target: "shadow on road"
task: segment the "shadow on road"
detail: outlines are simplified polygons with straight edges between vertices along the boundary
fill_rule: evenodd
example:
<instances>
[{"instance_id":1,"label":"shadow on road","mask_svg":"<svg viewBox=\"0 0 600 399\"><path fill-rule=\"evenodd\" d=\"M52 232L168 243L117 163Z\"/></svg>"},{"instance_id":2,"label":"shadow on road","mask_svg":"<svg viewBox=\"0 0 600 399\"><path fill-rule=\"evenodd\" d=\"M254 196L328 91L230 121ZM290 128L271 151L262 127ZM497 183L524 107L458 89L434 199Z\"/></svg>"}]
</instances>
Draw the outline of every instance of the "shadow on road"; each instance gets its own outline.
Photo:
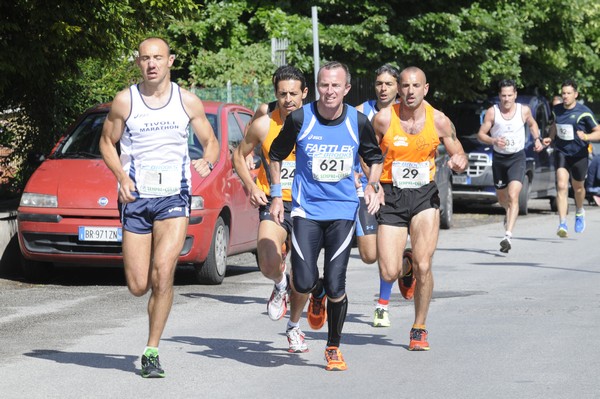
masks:
<instances>
[{"instance_id":1,"label":"shadow on road","mask_svg":"<svg viewBox=\"0 0 600 399\"><path fill-rule=\"evenodd\" d=\"M125 286L126 284L123 268L121 265L100 266L95 266L76 264L55 264L52 276L44 285L75 286ZM195 273L193 266L189 266L183 265L178 267L176 271L174 285L178 286L195 285L199 285ZM243 265L237 265L229 262L226 273L226 277L240 275L259 271L255 264ZM27 282L21 272L20 267L14 267L10 272L2 270L0 273L0 278L17 282Z\"/></svg>"},{"instance_id":2,"label":"shadow on road","mask_svg":"<svg viewBox=\"0 0 600 399\"><path fill-rule=\"evenodd\" d=\"M114 369L129 372L139 372L135 364L140 357L136 356L117 354L70 352L66 352L54 350L36 349L31 352L24 353L25 356L53 361L62 364L73 364L100 369Z\"/></svg>"}]
</instances>

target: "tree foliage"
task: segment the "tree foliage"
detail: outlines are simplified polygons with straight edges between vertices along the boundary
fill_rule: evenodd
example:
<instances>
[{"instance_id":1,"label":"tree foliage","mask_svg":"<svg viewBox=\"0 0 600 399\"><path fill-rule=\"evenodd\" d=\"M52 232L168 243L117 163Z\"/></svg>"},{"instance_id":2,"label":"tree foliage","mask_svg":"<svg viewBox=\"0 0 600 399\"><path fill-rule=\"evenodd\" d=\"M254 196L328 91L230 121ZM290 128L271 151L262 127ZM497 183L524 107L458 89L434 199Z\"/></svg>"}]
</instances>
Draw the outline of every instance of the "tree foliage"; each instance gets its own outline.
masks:
<instances>
[{"instance_id":1,"label":"tree foliage","mask_svg":"<svg viewBox=\"0 0 600 399\"><path fill-rule=\"evenodd\" d=\"M426 71L431 87L431 98L447 101L473 99L494 91L496 82L503 77L515 78L523 89L536 89L549 94L557 92L563 79L574 78L579 82L582 96L590 100L599 99L600 4L594 0L494 0L442 2L431 0L349 2L336 0L317 0L319 24L319 44L322 61L335 59L347 63L354 74L369 76L382 63L391 62L401 67L417 65ZM202 2L206 7L198 18L174 22L169 28L170 38L182 53L179 75L189 84L198 86L220 84L227 80L240 84L255 77L264 84L269 84L270 72L256 72L269 65L268 55L271 37L290 39L287 59L311 76L313 65L311 4L286 1L213 1Z\"/></svg>"},{"instance_id":2,"label":"tree foliage","mask_svg":"<svg viewBox=\"0 0 600 399\"><path fill-rule=\"evenodd\" d=\"M138 41L144 34L165 28L175 18L195 10L197 6L192 0L127 0L123 1L107 0L74 1L62 0L15 0L0 2L0 69L0 109L5 113L10 110L11 120L27 121L27 126L5 122L2 136L8 138L4 145L13 145L13 157L22 160L28 151L47 152L62 131L98 94L89 82L92 72L98 83L102 77L124 76L113 72L124 67L119 60L127 59L135 48ZM98 85L99 93L111 86L111 78ZM21 174L16 178L21 185L28 176ZM129 75L123 82L119 82L119 88L130 79ZM91 92L95 93L88 98L83 98Z\"/></svg>"},{"instance_id":3,"label":"tree foliage","mask_svg":"<svg viewBox=\"0 0 600 399\"><path fill-rule=\"evenodd\" d=\"M459 0L448 2L433 0L378 0L359 2L335 0L317 0L313 2L254 0L91 0L83 3L61 0L15 0L0 3L0 104L1 110L21 110L29 126L25 140L19 141L21 153L33 149L45 151L74 116L93 103L106 101L137 76L131 61L132 53L141 37L159 32L165 35L177 57L173 75L175 80L189 87L219 87L230 81L234 84L247 84L255 81L268 86L275 66L270 61L270 38L289 39L288 61L304 70L308 77L313 75L311 5L318 6L320 57L322 62L335 59L347 63L353 74L370 77L376 68L387 61L402 67L416 64L426 72L430 86L429 99L451 101L477 98L495 90L495 81L505 77L515 78L523 90L535 88L550 95L558 92L562 80L573 77L579 83L581 96L589 101L600 99L600 4L595 0ZM13 137L4 130L0 137Z\"/></svg>"}]
</instances>

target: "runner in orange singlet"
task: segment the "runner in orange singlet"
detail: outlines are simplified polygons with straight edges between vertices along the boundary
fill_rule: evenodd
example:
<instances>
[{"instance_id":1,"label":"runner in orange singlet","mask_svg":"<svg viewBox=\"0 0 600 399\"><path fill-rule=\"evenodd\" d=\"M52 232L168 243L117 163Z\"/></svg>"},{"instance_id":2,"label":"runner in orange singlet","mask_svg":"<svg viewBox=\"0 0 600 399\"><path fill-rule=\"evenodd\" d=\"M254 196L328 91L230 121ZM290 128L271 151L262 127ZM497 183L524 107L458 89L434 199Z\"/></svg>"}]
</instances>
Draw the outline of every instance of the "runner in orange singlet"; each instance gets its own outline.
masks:
<instances>
[{"instance_id":1,"label":"runner in orange singlet","mask_svg":"<svg viewBox=\"0 0 600 399\"><path fill-rule=\"evenodd\" d=\"M424 101L429 88L424 72L416 67L408 67L401 72L399 94L402 101L391 108L382 110L375 116L373 123L382 151L385 155L383 170L380 180L385 194L385 204L381 206L378 218L377 250L381 277L387 281L393 281L410 273L411 262L403 262L403 253L409 233L411 238L412 252L412 272L416 279L414 298L415 306L415 318L410 334L409 350L429 350L425 323L433 289L431 262L437 243L440 219L439 206L440 202L438 190L434 181L435 171L435 155L437 147L442 139L450 158L447 166L460 173L467 167L467 158L456 136L454 125L443 113L435 109Z\"/></svg>"}]
</instances>

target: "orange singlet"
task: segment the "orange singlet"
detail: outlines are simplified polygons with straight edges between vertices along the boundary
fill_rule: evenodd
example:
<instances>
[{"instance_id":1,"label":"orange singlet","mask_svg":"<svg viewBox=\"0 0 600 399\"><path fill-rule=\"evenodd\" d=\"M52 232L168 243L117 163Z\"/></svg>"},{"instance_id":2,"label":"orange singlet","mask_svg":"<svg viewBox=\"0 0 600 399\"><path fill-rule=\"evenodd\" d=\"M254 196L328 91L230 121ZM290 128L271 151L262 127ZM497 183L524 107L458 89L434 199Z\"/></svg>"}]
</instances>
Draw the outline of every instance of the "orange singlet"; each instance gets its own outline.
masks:
<instances>
[{"instance_id":1,"label":"orange singlet","mask_svg":"<svg viewBox=\"0 0 600 399\"><path fill-rule=\"evenodd\" d=\"M400 121L400 110L401 104L394 104L392 108L392 114L389 127L381 141L380 147L385 155L382 174L380 179L381 183L392 183L399 188L418 188L434 180L436 170L435 161L436 150L440 142L434 122L434 108L428 104L425 104L425 123L422 130L416 134L405 133Z\"/></svg>"},{"instance_id":2,"label":"orange singlet","mask_svg":"<svg viewBox=\"0 0 600 399\"><path fill-rule=\"evenodd\" d=\"M262 163L257 178L256 184L265 194L270 195L270 181L268 168L269 160L269 151L272 143L279 134L284 124L278 108L271 113L269 130L261 146L262 155ZM281 164L281 174L282 196L283 201L292 201L291 192L292 183L295 173L295 148L286 159Z\"/></svg>"}]
</instances>

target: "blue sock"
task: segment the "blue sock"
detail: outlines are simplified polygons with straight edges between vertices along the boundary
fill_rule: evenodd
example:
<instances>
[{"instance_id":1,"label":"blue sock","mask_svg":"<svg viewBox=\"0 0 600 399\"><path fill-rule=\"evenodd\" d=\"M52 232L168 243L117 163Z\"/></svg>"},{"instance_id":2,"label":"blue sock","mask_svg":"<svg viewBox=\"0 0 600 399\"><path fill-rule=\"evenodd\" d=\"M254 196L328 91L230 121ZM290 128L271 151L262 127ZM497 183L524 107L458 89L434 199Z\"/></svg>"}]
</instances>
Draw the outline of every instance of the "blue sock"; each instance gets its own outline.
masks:
<instances>
[{"instance_id":1,"label":"blue sock","mask_svg":"<svg viewBox=\"0 0 600 399\"><path fill-rule=\"evenodd\" d=\"M394 284L393 282L387 282L383 279L380 276L380 284L379 299L388 302L391 296L392 289Z\"/></svg>"}]
</instances>

